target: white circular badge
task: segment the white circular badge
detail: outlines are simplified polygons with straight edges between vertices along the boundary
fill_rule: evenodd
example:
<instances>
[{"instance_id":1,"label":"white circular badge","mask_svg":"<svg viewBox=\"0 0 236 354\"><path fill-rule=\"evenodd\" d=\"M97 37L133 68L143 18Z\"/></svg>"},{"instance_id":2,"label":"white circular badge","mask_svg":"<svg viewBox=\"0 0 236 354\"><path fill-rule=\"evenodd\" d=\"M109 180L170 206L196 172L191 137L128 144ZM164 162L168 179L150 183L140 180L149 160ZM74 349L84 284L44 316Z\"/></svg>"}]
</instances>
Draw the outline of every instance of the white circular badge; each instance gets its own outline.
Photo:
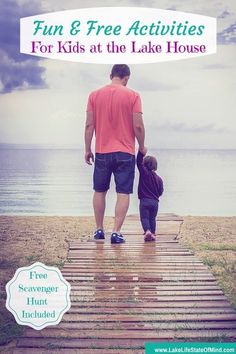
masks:
<instances>
[{"instance_id":1,"label":"white circular badge","mask_svg":"<svg viewBox=\"0 0 236 354\"><path fill-rule=\"evenodd\" d=\"M61 320L63 315L69 310L71 305L70 298L70 294L71 286L63 277L59 269L55 267L47 266L39 262L37 262L30 266L18 268L14 276L6 285L7 298L6 303L6 307L14 316L17 323L21 325L26 325L38 330L45 328L46 326L58 324Z\"/></svg>"}]
</instances>

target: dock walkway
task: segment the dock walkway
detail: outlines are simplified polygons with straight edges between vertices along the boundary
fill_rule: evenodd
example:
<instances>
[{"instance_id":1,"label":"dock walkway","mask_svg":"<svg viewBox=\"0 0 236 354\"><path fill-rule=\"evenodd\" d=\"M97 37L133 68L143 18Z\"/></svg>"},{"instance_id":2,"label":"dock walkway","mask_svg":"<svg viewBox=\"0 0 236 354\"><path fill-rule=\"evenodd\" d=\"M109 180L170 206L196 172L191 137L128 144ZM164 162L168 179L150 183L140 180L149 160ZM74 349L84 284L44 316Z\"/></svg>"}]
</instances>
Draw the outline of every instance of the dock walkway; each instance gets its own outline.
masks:
<instances>
[{"instance_id":1,"label":"dock walkway","mask_svg":"<svg viewBox=\"0 0 236 354\"><path fill-rule=\"evenodd\" d=\"M144 243L139 221L136 216L130 216L126 218L123 232L126 237L126 243L121 245L111 245L109 236L104 243L86 242L70 242L68 258L62 270L64 277L71 283L72 289L71 297L72 305L70 310L64 316L60 324L54 327L50 326L40 331L28 328L18 342L14 354L40 354L49 353L78 354L144 354L144 346L146 341L228 341L236 338L236 312L231 306L210 271L194 254L179 243L177 237L179 233L182 218L174 214L160 214L158 218L158 237L156 243L148 242Z\"/></svg>"}]
</instances>

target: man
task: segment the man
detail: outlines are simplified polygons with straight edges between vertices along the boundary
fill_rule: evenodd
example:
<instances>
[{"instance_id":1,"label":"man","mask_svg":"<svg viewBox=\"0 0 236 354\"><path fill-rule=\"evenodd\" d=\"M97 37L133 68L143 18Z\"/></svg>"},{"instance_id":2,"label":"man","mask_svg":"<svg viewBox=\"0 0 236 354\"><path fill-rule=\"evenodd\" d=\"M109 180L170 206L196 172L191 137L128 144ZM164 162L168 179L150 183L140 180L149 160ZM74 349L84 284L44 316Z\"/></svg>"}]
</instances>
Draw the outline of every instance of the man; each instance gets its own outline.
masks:
<instances>
[{"instance_id":1,"label":"man","mask_svg":"<svg viewBox=\"0 0 236 354\"><path fill-rule=\"evenodd\" d=\"M126 87L130 76L130 69L126 64L113 65L110 77L112 83L91 93L88 100L87 109L87 116L85 130L85 162L91 165L94 161L94 157L91 148L91 142L95 131L96 138L95 149L96 154L93 181L94 191L93 204L96 223L97 228L94 235L94 240L101 240L105 239L103 224L104 218L106 194L109 188L112 173L114 174L117 196L114 224L111 236L111 243L123 243L126 241L120 231L129 206L129 194L133 193L133 188L135 165L135 136L139 145L139 150L145 154L146 150L144 146L144 142L145 132L142 117L141 99L138 93Z\"/></svg>"}]
</instances>

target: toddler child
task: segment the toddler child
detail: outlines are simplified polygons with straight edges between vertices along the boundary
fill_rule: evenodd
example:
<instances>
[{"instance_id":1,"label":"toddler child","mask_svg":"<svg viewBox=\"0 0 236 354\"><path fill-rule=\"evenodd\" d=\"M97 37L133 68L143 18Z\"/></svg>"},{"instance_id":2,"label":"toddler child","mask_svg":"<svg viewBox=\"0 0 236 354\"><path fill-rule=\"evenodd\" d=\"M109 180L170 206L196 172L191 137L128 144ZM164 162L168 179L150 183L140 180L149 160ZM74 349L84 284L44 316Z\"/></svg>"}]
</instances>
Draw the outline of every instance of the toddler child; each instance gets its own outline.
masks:
<instances>
[{"instance_id":1,"label":"toddler child","mask_svg":"<svg viewBox=\"0 0 236 354\"><path fill-rule=\"evenodd\" d=\"M137 157L137 165L139 172L138 197L140 200L140 218L144 232L144 242L152 241L156 240L155 236L156 230L156 218L158 210L159 197L163 194L163 182L160 176L157 175L155 171L157 170L157 161L155 157L151 156L146 156L139 151Z\"/></svg>"}]
</instances>

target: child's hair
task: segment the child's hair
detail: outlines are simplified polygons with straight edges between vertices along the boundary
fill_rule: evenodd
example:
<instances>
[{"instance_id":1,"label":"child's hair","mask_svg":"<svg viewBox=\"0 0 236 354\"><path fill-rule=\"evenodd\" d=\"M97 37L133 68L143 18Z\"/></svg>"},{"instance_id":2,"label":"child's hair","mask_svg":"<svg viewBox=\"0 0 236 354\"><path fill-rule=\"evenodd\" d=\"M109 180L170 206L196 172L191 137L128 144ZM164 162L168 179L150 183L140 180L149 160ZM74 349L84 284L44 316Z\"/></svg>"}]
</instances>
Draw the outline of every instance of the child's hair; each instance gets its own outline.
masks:
<instances>
[{"instance_id":1,"label":"child's hair","mask_svg":"<svg viewBox=\"0 0 236 354\"><path fill-rule=\"evenodd\" d=\"M152 171L156 171L157 169L157 159L155 157L151 156L146 156L145 158L144 156L143 162L144 166L149 170Z\"/></svg>"}]
</instances>

